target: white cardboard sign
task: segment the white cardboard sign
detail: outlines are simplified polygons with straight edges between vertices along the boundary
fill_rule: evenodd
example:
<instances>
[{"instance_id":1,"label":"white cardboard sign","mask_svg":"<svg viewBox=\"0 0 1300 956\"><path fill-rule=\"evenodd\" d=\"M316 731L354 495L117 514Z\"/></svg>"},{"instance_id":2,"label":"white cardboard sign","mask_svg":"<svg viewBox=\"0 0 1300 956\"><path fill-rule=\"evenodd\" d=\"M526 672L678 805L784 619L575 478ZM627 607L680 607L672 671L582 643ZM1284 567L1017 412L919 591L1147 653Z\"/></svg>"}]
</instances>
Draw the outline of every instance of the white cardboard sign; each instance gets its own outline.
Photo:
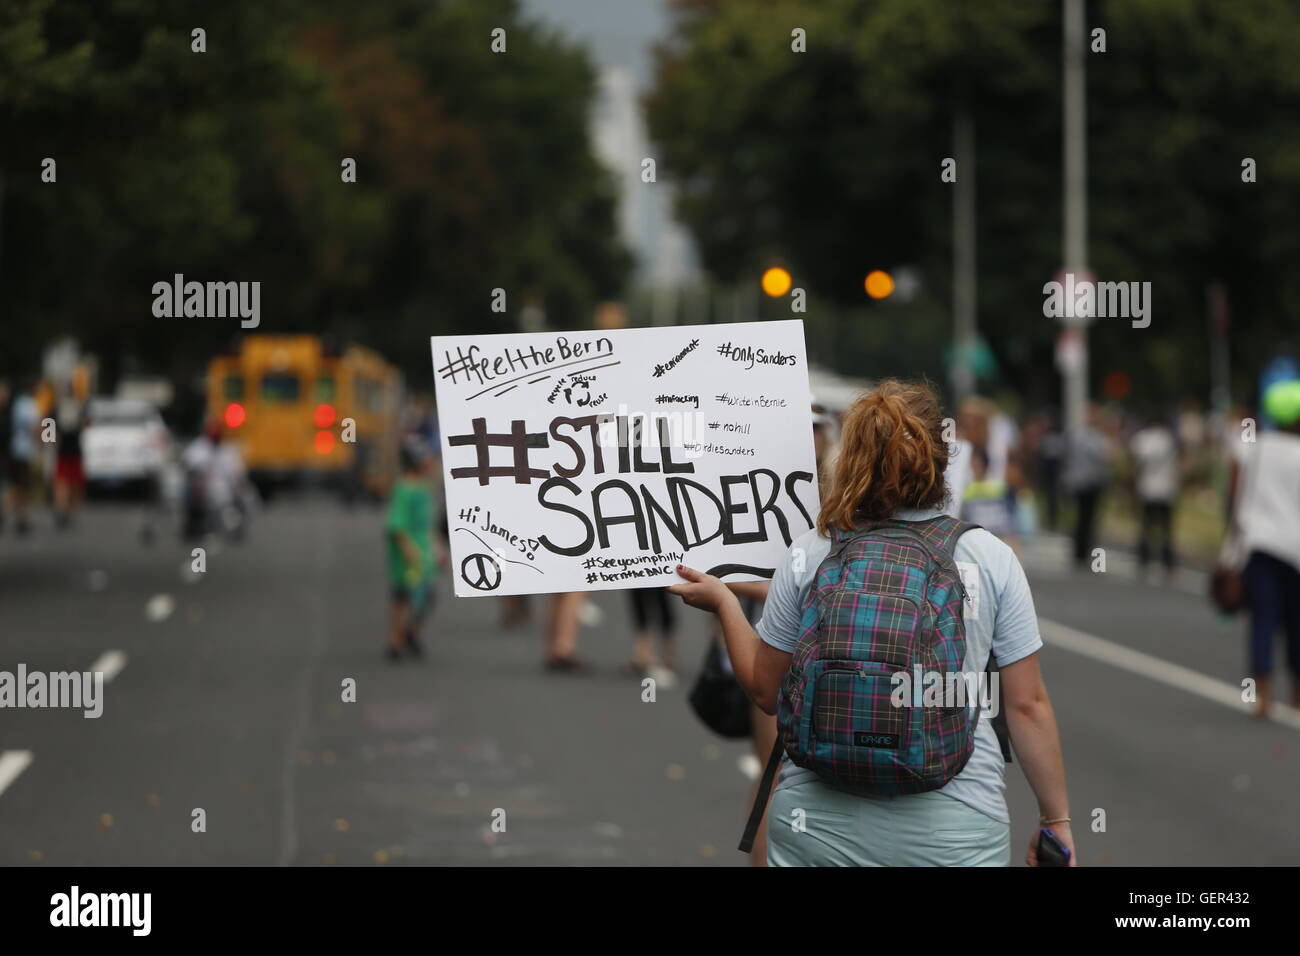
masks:
<instances>
[{"instance_id":1,"label":"white cardboard sign","mask_svg":"<svg viewBox=\"0 0 1300 956\"><path fill-rule=\"evenodd\" d=\"M818 510L807 364L801 320L710 325L491 335L436 336L431 339L455 594L473 596L665 586L681 581L674 569L679 562L735 581L769 578L794 538L811 528Z\"/></svg>"}]
</instances>

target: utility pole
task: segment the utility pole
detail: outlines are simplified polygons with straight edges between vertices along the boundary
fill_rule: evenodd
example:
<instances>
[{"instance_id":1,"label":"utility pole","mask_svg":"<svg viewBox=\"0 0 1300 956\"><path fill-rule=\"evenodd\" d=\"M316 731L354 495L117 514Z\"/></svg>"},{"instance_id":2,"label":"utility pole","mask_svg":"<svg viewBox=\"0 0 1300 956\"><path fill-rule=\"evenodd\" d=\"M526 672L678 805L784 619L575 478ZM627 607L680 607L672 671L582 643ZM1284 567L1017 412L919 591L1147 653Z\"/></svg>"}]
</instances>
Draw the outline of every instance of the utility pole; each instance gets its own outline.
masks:
<instances>
[{"instance_id":1,"label":"utility pole","mask_svg":"<svg viewBox=\"0 0 1300 956\"><path fill-rule=\"evenodd\" d=\"M1086 127L1085 42L1085 0L1063 0L1064 80L1063 126L1064 184L1063 273L1074 273L1077 281L1087 277ZM1084 422L1088 396L1088 365L1087 324L1089 317L1077 315L1075 308L1067 308L1063 334L1072 338L1069 358L1061 362L1063 381L1063 403L1067 435L1077 434Z\"/></svg>"},{"instance_id":2,"label":"utility pole","mask_svg":"<svg viewBox=\"0 0 1300 956\"><path fill-rule=\"evenodd\" d=\"M957 406L975 391L976 307L976 220L975 143L974 122L964 94L960 99L954 121L954 156L957 167L953 211L953 269L954 355L951 373L954 394Z\"/></svg>"},{"instance_id":3,"label":"utility pole","mask_svg":"<svg viewBox=\"0 0 1300 956\"><path fill-rule=\"evenodd\" d=\"M1228 414L1231 402L1229 341L1230 315L1230 305L1225 285L1216 278L1207 287L1207 306L1210 346L1210 368L1211 376L1210 407L1216 430L1216 439L1229 434ZM1229 478L1228 462L1223 455L1216 455L1212 482L1222 501L1226 501Z\"/></svg>"}]
</instances>

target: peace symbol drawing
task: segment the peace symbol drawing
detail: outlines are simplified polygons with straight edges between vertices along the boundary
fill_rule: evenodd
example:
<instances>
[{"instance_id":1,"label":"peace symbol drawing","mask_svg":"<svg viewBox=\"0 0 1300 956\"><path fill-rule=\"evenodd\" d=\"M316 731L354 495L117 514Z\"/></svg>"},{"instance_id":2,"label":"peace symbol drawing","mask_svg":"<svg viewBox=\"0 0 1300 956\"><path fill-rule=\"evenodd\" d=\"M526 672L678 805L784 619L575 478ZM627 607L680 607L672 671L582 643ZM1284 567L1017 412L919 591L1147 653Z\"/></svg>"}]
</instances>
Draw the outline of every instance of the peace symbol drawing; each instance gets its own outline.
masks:
<instances>
[{"instance_id":1,"label":"peace symbol drawing","mask_svg":"<svg viewBox=\"0 0 1300 956\"><path fill-rule=\"evenodd\" d=\"M475 553L466 557L461 563L460 567L462 579L471 587L477 590L488 591L495 590L501 583L501 569L494 555L483 553Z\"/></svg>"}]
</instances>

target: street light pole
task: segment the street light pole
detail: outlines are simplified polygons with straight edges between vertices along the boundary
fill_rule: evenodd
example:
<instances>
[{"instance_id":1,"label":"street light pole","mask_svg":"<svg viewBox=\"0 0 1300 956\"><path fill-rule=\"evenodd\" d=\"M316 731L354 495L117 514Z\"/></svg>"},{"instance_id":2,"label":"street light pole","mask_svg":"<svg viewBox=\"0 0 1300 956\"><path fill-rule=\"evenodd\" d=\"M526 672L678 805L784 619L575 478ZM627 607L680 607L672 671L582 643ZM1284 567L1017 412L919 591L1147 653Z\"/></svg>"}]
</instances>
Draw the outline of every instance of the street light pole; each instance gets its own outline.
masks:
<instances>
[{"instance_id":1,"label":"street light pole","mask_svg":"<svg viewBox=\"0 0 1300 956\"><path fill-rule=\"evenodd\" d=\"M1064 273L1072 273L1081 281L1087 272L1086 139L1085 28L1085 0L1063 0L1064 76L1063 93L1064 214L1063 237ZM1083 424L1088 397L1088 378L1087 317L1077 315L1075 309L1068 308L1065 317L1066 333L1075 337L1077 344L1073 360L1063 363L1063 404L1068 434L1075 434Z\"/></svg>"},{"instance_id":2,"label":"street light pole","mask_svg":"<svg viewBox=\"0 0 1300 956\"><path fill-rule=\"evenodd\" d=\"M952 383L957 406L975 391L974 359L976 342L976 221L975 142L974 123L968 101L963 96L958 106L954 121L954 152L957 164L953 212L953 238L954 275L953 296L954 324L954 353L952 369Z\"/></svg>"}]
</instances>

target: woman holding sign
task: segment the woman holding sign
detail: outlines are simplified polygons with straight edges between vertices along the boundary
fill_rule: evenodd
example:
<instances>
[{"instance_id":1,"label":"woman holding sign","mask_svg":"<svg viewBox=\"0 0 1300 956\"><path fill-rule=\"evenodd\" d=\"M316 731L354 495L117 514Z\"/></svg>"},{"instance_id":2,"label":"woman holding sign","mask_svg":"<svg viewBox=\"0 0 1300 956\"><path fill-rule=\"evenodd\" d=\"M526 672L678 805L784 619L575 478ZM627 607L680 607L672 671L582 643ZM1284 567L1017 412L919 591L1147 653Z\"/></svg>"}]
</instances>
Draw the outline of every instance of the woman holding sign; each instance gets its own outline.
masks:
<instances>
[{"instance_id":1,"label":"woman holding sign","mask_svg":"<svg viewBox=\"0 0 1300 956\"><path fill-rule=\"evenodd\" d=\"M890 380L860 398L844 417L840 449L816 527L796 540L773 576L762 620L752 627L731 590L718 578L679 565L684 582L669 589L689 604L717 614L738 679L758 708L778 717L780 731L769 774L781 769L771 808L768 861L772 865L1007 865L1010 852L1009 818L1003 793L1003 758L990 716L1004 707L1013 744L1042 812L1026 857L1030 865L1045 863L1049 848L1075 863L1060 743L1053 712L1039 671L1036 615L1023 570L1010 548L986 531L944 515L948 453L940 407L930 388ZM987 673L992 656L1001 671Z\"/></svg>"}]
</instances>

